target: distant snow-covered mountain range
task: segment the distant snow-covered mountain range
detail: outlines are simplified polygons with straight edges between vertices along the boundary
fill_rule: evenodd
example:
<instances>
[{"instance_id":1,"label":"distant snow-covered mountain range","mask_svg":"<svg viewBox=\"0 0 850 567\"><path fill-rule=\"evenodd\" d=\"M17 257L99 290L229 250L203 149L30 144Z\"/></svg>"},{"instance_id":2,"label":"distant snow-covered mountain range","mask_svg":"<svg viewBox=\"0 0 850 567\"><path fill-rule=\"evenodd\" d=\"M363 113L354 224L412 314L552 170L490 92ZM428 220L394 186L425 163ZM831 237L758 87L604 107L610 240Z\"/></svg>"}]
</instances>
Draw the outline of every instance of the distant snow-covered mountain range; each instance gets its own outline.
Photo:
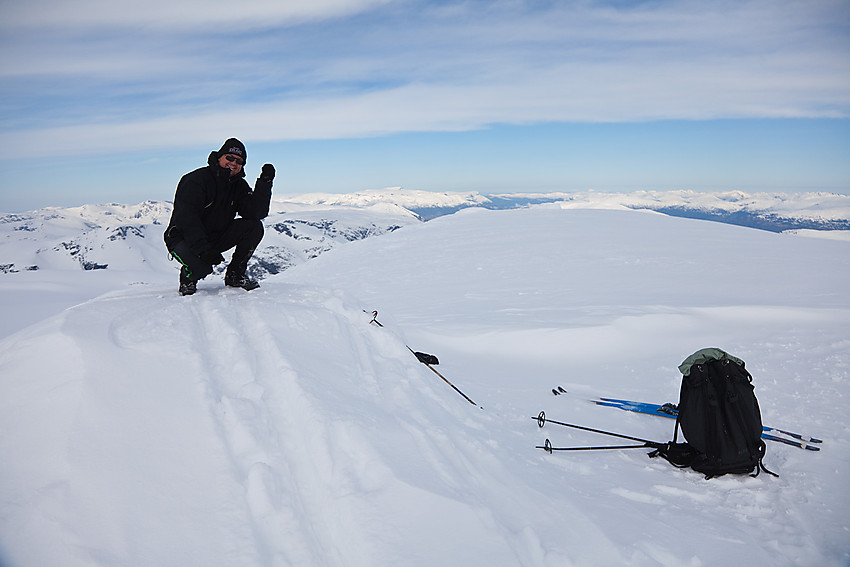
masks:
<instances>
[{"instance_id":1,"label":"distant snow-covered mountain range","mask_svg":"<svg viewBox=\"0 0 850 567\"><path fill-rule=\"evenodd\" d=\"M549 204L563 208L648 210L675 216L717 221L777 232L818 231L817 235L846 237L850 230L850 196L824 193L750 194L740 192L700 193L689 191L617 193L564 193L487 195L479 193L428 192L392 188L347 194L312 194L274 197L270 214L265 220L266 235L249 268L252 275L259 278L279 272L328 251L340 244L387 233L408 225L420 223L467 208L510 209ZM0 215L0 274L44 269L78 269L169 270L161 237L173 209L170 202L148 201L134 205L87 205L70 208L48 208L22 213Z\"/></svg>"},{"instance_id":2,"label":"distant snow-covered mountain range","mask_svg":"<svg viewBox=\"0 0 850 567\"><path fill-rule=\"evenodd\" d=\"M777 232L799 229L826 230L850 230L850 195L826 193L795 193L791 194L763 193L750 194L738 191L719 193L700 193L692 191L641 191L630 193L603 193L592 191L572 193L521 193L490 195L478 193L439 193L392 188L347 194L310 194L291 198L293 202L316 205L339 205L359 207L388 203L407 209L425 221L469 207L480 207L493 210L519 208L537 204L560 203L565 207L594 209L609 208L652 210L674 216L711 220Z\"/></svg>"}]
</instances>

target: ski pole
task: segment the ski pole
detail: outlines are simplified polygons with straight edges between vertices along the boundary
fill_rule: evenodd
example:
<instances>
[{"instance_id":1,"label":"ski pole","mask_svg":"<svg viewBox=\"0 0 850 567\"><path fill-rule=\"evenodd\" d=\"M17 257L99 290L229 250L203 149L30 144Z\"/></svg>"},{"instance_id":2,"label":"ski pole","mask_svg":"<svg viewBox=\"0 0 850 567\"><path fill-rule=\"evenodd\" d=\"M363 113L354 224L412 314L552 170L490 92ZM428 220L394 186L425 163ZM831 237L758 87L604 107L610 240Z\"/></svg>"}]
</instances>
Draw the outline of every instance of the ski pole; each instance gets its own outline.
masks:
<instances>
[{"instance_id":1,"label":"ski pole","mask_svg":"<svg viewBox=\"0 0 850 567\"><path fill-rule=\"evenodd\" d=\"M429 364L421 359L417 355L417 359L441 378L466 400L473 405L477 407L477 404L473 401L439 372ZM416 352L406 345L409 350L416 356Z\"/></svg>"},{"instance_id":2,"label":"ski pole","mask_svg":"<svg viewBox=\"0 0 850 567\"><path fill-rule=\"evenodd\" d=\"M533 417L531 418L537 420L539 428L541 428L548 422L567 427L586 431L610 436L645 443L645 447L658 448L663 447L665 444L644 439L620 434L601 430L578 425L570 424L552 420L547 420L544 411L541 411L537 417Z\"/></svg>"},{"instance_id":3,"label":"ski pole","mask_svg":"<svg viewBox=\"0 0 850 567\"><path fill-rule=\"evenodd\" d=\"M433 372L436 374L472 405L478 407L476 403L472 400L446 378L422 357L407 345L405 345L411 353L413 353L416 358ZM384 327L377 319L378 313L377 309L371 313L372 317L370 323L376 323L380 327ZM368 313L365 309L364 312Z\"/></svg>"},{"instance_id":4,"label":"ski pole","mask_svg":"<svg viewBox=\"0 0 850 567\"><path fill-rule=\"evenodd\" d=\"M534 448L543 449L550 454L554 451L577 451L600 450L614 450L636 448L657 448L647 444L639 445L602 446L572 447L553 447L548 437L545 441L544 446L537 446Z\"/></svg>"}]
</instances>

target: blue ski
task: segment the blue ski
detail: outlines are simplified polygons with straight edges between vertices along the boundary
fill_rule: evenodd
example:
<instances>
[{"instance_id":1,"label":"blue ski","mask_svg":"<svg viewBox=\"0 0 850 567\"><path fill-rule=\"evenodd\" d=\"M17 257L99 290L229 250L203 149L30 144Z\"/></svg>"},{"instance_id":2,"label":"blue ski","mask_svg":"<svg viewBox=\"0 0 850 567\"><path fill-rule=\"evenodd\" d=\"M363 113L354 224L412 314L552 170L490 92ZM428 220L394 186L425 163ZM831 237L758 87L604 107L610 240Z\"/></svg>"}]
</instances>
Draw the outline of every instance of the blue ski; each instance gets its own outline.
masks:
<instances>
[{"instance_id":1,"label":"blue ski","mask_svg":"<svg viewBox=\"0 0 850 567\"><path fill-rule=\"evenodd\" d=\"M598 405L617 408L623 410L675 419L679 413L676 407L671 404L660 405L651 403L609 398L599 398L599 400L590 400ZM813 451L819 451L820 447L812 446L813 443L822 443L821 439L806 437L799 434L771 427L763 426L762 439L778 442ZM785 435L794 438L790 439L772 434L771 432Z\"/></svg>"}]
</instances>

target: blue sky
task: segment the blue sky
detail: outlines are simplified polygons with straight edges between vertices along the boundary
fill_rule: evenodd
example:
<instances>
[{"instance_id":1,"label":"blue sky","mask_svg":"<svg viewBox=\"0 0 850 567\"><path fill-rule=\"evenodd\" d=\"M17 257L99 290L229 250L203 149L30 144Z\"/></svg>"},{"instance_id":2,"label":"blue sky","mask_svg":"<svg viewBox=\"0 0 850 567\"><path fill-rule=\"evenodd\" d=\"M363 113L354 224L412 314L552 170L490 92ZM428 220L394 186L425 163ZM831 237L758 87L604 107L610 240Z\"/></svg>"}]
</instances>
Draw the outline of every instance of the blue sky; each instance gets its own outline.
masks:
<instances>
[{"instance_id":1,"label":"blue sky","mask_svg":"<svg viewBox=\"0 0 850 567\"><path fill-rule=\"evenodd\" d=\"M248 1L0 0L4 17L0 25L0 142L0 211L12 212L42 207L171 198L179 176L199 166L228 137L237 136L248 146L248 177L255 177L264 161L277 166L276 193L347 192L395 186L423 190L501 192L665 189L850 192L850 4L845 0L630 1L480 0L302 0Z\"/></svg>"}]
</instances>

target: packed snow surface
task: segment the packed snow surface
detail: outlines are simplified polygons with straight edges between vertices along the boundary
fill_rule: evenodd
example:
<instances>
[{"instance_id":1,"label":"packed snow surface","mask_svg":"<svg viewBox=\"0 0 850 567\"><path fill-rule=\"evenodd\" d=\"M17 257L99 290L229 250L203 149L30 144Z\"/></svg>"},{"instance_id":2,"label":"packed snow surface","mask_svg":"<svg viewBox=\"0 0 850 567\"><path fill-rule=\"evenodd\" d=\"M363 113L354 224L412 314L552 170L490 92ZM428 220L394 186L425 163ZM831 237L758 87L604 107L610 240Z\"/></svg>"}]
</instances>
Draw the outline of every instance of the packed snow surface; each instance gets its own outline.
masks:
<instances>
[{"instance_id":1,"label":"packed snow surface","mask_svg":"<svg viewBox=\"0 0 850 567\"><path fill-rule=\"evenodd\" d=\"M225 289L219 277L206 278L192 297L178 297L174 264L159 263L147 271L27 272L0 274L2 292L41 314L39 322L13 331L0 344L0 565L6 567L181 566L582 566L847 565L850 560L850 368L850 242L781 234L637 211L587 210L551 205L510 211L471 209L341 246L264 280L257 291ZM663 403L677 401L681 360L703 347L719 347L747 362L766 424L823 438L819 453L769 442L765 464L781 476L728 476L712 479L649 457L644 449L547 454L538 448L548 437L555 446L620 444L620 440L533 420L542 409L553 419L659 441L672 437L672 421L593 405L588 399L605 396ZM438 372L475 402L473 406L412 355L407 347L439 356ZM81 302L49 314L56 294ZM552 396L559 385L569 394Z\"/></svg>"}]
</instances>

